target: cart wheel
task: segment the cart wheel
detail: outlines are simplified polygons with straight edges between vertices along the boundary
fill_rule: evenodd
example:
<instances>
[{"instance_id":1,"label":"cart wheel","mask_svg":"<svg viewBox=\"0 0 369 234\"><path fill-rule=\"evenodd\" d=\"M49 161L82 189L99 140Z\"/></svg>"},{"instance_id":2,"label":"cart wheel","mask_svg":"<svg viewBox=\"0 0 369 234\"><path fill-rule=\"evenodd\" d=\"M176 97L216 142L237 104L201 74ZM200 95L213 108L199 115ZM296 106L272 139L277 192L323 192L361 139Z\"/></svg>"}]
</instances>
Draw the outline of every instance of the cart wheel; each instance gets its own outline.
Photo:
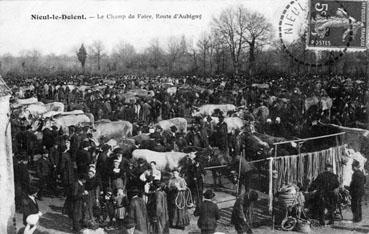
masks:
<instances>
[{"instance_id":1,"label":"cart wheel","mask_svg":"<svg viewBox=\"0 0 369 234\"><path fill-rule=\"evenodd\" d=\"M292 231L295 227L297 223L297 219L291 216L284 218L281 224L281 226L282 230L287 231Z\"/></svg>"}]
</instances>

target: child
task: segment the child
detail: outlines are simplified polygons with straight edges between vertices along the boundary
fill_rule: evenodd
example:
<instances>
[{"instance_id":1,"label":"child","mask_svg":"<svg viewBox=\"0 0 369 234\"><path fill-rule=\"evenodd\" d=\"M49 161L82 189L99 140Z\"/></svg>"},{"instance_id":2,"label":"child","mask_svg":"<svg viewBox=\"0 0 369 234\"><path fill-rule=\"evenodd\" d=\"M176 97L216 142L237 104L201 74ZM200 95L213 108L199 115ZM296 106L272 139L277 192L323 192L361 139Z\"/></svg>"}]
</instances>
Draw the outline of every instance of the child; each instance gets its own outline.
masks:
<instances>
[{"instance_id":1,"label":"child","mask_svg":"<svg viewBox=\"0 0 369 234\"><path fill-rule=\"evenodd\" d=\"M128 199L125 193L124 192L123 188L118 188L117 190L117 194L114 199L115 206L115 210L117 222L119 226L123 225L123 221L125 217L126 213L126 208L127 208L129 204Z\"/></svg>"},{"instance_id":2,"label":"child","mask_svg":"<svg viewBox=\"0 0 369 234\"><path fill-rule=\"evenodd\" d=\"M115 224L116 219L115 218L115 213L114 200L112 192L112 188L108 187L105 194L101 197L100 202L101 215L100 216L100 222L103 226L107 225L108 227L109 228L113 227ZM107 224L106 221L109 216L109 223Z\"/></svg>"}]
</instances>

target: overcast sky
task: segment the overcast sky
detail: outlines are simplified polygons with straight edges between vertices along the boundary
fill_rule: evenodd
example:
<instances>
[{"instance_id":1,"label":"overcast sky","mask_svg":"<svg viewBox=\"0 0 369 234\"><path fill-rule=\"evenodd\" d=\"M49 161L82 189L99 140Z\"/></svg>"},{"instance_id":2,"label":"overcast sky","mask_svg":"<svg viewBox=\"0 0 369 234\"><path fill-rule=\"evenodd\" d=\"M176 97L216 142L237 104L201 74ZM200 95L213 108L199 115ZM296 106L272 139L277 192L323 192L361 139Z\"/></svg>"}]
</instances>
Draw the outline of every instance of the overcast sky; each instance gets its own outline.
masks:
<instances>
[{"instance_id":1,"label":"overcast sky","mask_svg":"<svg viewBox=\"0 0 369 234\"><path fill-rule=\"evenodd\" d=\"M209 29L209 24L213 16L219 14L221 10L233 5L244 4L248 9L261 12L273 25L276 32L281 13L289 1L285 0L199 0L145 1L135 1L131 0L123 1L73 1L0 1L0 55L7 53L20 54L22 51L36 49L45 54L51 53L60 54L74 54L74 50L84 43L88 45L95 40L102 40L109 53L119 41L125 41L133 45L139 50L147 47L153 38L158 38L163 47L170 36L179 36L183 34L195 42L199 37L201 32ZM106 16L108 14L118 15L139 14L171 14L185 14L202 15L201 20L160 20L156 19L150 20L135 19L115 20L106 20L90 19L79 21L30 20L32 14L42 15L83 14L87 17L94 17L98 14Z\"/></svg>"}]
</instances>

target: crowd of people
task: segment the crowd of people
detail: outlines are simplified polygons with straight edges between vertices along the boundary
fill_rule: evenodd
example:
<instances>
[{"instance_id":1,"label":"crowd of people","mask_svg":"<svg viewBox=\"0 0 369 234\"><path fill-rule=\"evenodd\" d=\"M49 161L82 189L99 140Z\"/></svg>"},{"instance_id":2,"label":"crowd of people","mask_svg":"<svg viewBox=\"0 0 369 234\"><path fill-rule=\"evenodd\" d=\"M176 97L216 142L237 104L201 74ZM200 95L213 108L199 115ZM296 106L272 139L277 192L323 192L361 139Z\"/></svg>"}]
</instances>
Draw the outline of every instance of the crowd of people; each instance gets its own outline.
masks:
<instances>
[{"instance_id":1,"label":"crowd of people","mask_svg":"<svg viewBox=\"0 0 369 234\"><path fill-rule=\"evenodd\" d=\"M64 103L67 111L80 109L87 113L92 113L95 119L125 120L133 123L133 135L147 133L155 141L158 151L183 151L187 146L202 148L215 146L234 159L238 157L243 149L248 150L240 137L246 129L233 131L229 134L223 117L219 114L219 124L212 126L210 115L206 121L202 118L194 119L188 133L178 132L174 126L169 132L154 126L159 120L180 117L192 118L193 107L209 103L214 104L228 103L244 107L236 115L255 126L256 132L289 139L306 134L308 129L317 122L330 123L347 126L364 126L369 96L365 83L340 76L279 77L274 79L254 78L252 83L241 77L230 79L223 77L206 78L192 77L183 77L175 78L126 75L116 78L112 84L105 84L103 79L80 78L67 76L53 78L47 77L28 79L13 77L5 77L9 86L26 87L24 91L14 90L14 96L21 98L36 97L40 100L50 100ZM30 126L23 126L22 121L12 120L16 202L17 209L21 211L25 201L24 194L34 197L37 190L37 199L41 200L45 196L59 196L62 192L66 199L62 212L73 220L73 229L78 232L84 227L123 227L132 233L169 233L169 227L183 229L189 224L188 198L192 196L197 208L194 215L200 216L198 226L205 233L214 233L219 215L218 208L212 201L215 194L209 190L203 194L204 168L195 158L191 166L182 170L176 169L167 175L156 169L156 161L131 160L130 152L120 148L112 150L111 146L104 144L96 145L88 127L70 126L67 134L60 128L45 129L39 145L40 159L34 159L37 139ZM233 221L238 233L252 233L243 208L258 198L255 194L248 191L235 205ZM140 97L127 101L123 93L135 89L153 90L154 96ZM306 109L306 99L313 96L322 99L328 97L332 97L332 106L328 109L320 102L312 108ZM29 170L35 170L38 180L36 187L32 183ZM177 87L176 93L168 93L168 87ZM85 90L75 88L71 90L71 84L75 87L87 86ZM29 212L23 213L26 219Z\"/></svg>"}]
</instances>

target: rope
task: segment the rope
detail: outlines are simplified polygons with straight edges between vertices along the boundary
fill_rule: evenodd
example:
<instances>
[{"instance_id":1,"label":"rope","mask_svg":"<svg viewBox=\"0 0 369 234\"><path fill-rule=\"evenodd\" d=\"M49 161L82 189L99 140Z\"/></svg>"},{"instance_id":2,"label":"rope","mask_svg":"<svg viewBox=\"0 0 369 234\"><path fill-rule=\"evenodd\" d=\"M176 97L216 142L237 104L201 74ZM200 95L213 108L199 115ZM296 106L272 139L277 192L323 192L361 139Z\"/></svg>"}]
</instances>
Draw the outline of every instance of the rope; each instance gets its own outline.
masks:
<instances>
[{"instance_id":1,"label":"rope","mask_svg":"<svg viewBox=\"0 0 369 234\"><path fill-rule=\"evenodd\" d=\"M191 191L189 188L186 188L186 190L178 191L177 195L175 199L175 203L178 209L184 209L185 207L190 208L194 207L193 206L193 201Z\"/></svg>"}]
</instances>

